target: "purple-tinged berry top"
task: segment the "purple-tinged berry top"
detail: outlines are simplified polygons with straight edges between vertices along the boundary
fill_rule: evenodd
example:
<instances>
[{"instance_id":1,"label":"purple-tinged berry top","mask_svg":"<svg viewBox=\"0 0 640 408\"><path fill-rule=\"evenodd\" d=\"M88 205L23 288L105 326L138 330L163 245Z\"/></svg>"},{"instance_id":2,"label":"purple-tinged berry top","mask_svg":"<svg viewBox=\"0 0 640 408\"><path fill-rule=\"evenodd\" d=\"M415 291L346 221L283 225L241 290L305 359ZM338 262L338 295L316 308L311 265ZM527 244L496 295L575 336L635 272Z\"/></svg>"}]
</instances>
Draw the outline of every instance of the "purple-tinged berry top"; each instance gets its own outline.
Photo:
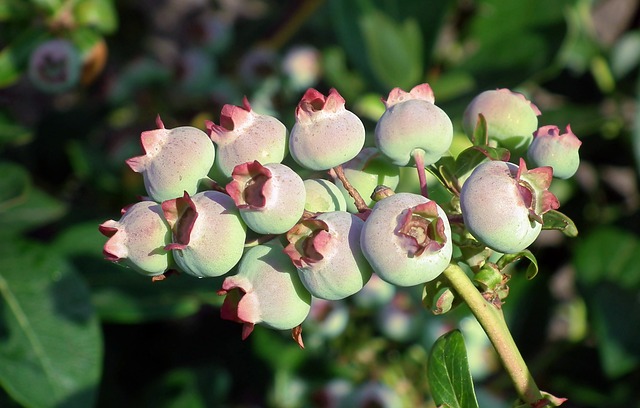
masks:
<instances>
[{"instance_id":1,"label":"purple-tinged berry top","mask_svg":"<svg viewBox=\"0 0 640 408\"><path fill-rule=\"evenodd\" d=\"M235 203L243 220L250 229L261 234L277 234L286 232L298 221L303 214L306 200L306 193L304 183L300 176L288 166L278 163L270 163L263 166L257 161L237 165L232 174L232 181L226 185L226 190Z\"/></svg>"},{"instance_id":2,"label":"purple-tinged berry top","mask_svg":"<svg viewBox=\"0 0 640 408\"><path fill-rule=\"evenodd\" d=\"M387 109L396 104L410 99L417 100L423 100L433 104L435 101L435 97L432 89L428 83L424 83L413 87L409 93L397 87L391 90L387 98L382 100Z\"/></svg>"},{"instance_id":3,"label":"purple-tinged berry top","mask_svg":"<svg viewBox=\"0 0 640 408\"><path fill-rule=\"evenodd\" d=\"M386 100L381 99L387 108L376 124L375 133L375 143L379 150L397 166L413 165L419 163L426 166L434 163L447 153L451 145L453 137L453 126L451 120L444 111L434 104L435 98L432 89L427 83L423 83L406 92L399 88L394 88L389 94Z\"/></svg>"},{"instance_id":4,"label":"purple-tinged berry top","mask_svg":"<svg viewBox=\"0 0 640 408\"><path fill-rule=\"evenodd\" d=\"M335 89L331 89L327 97L311 87L302 97L296 108L296 123L292 129L289 141L289 150L294 160L303 167L313 170L327 170L342 164L356 156L363 146L365 139L365 128L358 116L345 108L345 100Z\"/></svg>"},{"instance_id":5,"label":"purple-tinged berry top","mask_svg":"<svg viewBox=\"0 0 640 408\"><path fill-rule=\"evenodd\" d=\"M519 190L525 205L529 210L529 216L531 220L534 220L542 224L542 215L550 210L559 208L560 204L556 196L548 190L552 181L553 173L553 168L546 166L528 170L525 161L521 157L516 177Z\"/></svg>"},{"instance_id":6,"label":"purple-tinged berry top","mask_svg":"<svg viewBox=\"0 0 640 408\"><path fill-rule=\"evenodd\" d=\"M551 166L553 169L553 176L562 179L567 179L573 176L579 167L580 160L578 151L582 143L572 131L570 125L566 126L565 133L561 134L559 128L553 125L547 125L539 128L534 134L534 139L528 150L528 158L537 166Z\"/></svg>"},{"instance_id":7,"label":"purple-tinged berry top","mask_svg":"<svg viewBox=\"0 0 640 408\"><path fill-rule=\"evenodd\" d=\"M271 191L272 184L268 182L272 177L272 173L270 169L261 165L258 161L254 161L241 164L236 166L232 174L234 179L226 186L226 190L236 204L239 209L247 209L258 210L262 209L266 206L267 198Z\"/></svg>"},{"instance_id":8,"label":"purple-tinged berry top","mask_svg":"<svg viewBox=\"0 0 640 408\"><path fill-rule=\"evenodd\" d=\"M417 205L406 210L399 223L398 236L402 238L407 252L410 256L419 256L426 251L429 253L438 251L443 248L447 240L444 221L439 215L437 205L435 201L429 201L429 202Z\"/></svg>"},{"instance_id":9,"label":"purple-tinged berry top","mask_svg":"<svg viewBox=\"0 0 640 408\"><path fill-rule=\"evenodd\" d=\"M275 117L259 114L252 110L246 96L243 100L243 106L224 105L221 112L219 125L209 121L205 122L211 139L218 147L216 164L225 175L230 177L234 167L239 164L251 161L258 160L263 164L274 163L280 163L286 155L287 133L286 127Z\"/></svg>"},{"instance_id":10,"label":"purple-tinged berry top","mask_svg":"<svg viewBox=\"0 0 640 408\"><path fill-rule=\"evenodd\" d=\"M162 121L158 115L156 122L158 129L142 132L141 137L141 143L145 154L125 160L132 170L143 175L145 187L150 198L155 201L160 202L182 196L185 190L192 195L196 193L201 180L205 179L214 162L215 154L215 147L205 132L194 127L184 126L172 129L166 129Z\"/></svg>"}]
</instances>

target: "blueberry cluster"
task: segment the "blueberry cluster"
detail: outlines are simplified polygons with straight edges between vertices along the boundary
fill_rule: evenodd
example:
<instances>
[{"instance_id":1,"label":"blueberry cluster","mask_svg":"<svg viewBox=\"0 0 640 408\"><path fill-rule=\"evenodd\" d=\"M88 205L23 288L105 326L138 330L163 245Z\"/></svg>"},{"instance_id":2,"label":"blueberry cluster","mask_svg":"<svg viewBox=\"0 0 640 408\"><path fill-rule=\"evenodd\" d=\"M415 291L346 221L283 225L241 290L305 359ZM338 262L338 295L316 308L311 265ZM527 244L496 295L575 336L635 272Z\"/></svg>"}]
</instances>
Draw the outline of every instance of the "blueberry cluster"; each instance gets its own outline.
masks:
<instances>
[{"instance_id":1,"label":"blueberry cluster","mask_svg":"<svg viewBox=\"0 0 640 408\"><path fill-rule=\"evenodd\" d=\"M312 88L303 95L295 111L296 122L289 134L278 118L254 112L246 97L242 106L224 105L219 124L206 122L207 133L190 125L167 130L159 117L156 129L141 133L143 155L126 160L132 170L142 174L148 197L124 209L120 220L105 221L98 229L109 238L104 246L105 257L160 281L174 271L202 278L226 275L218 294L225 296L221 317L242 323L244 339L258 323L279 330L292 329L296 340L302 345L300 326L309 314L312 297L334 301L349 297L362 290L373 274L393 285L414 286L437 280L450 263L465 264L476 274L499 254L516 254L526 250L545 225L544 215L560 207L557 198L548 190L554 176L570 178L577 169L579 141L568 126L564 135L554 126L538 127L539 110L521 94L502 89L480 93L464 112L463 127L472 144L454 158L450 153L454 130L450 117L437 105L430 85L422 84L407 92L395 87L383 102L386 108L375 128L374 146L365 146L365 127L357 115L345 108L345 99L333 88L326 96ZM421 192L396 192L402 166L416 168ZM426 170L446 189L446 199L439 202L429 198ZM215 171L226 184L208 178ZM290 153L292 166L282 164Z\"/></svg>"}]
</instances>

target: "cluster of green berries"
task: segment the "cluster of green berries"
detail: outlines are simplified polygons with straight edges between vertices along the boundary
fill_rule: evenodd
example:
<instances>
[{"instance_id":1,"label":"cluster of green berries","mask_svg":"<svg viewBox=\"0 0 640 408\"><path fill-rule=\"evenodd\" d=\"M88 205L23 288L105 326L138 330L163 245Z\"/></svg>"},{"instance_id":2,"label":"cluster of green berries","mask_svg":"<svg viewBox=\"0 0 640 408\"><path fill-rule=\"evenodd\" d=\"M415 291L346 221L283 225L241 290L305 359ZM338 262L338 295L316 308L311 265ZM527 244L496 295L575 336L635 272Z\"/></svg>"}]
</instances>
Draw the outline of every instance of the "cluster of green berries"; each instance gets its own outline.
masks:
<instances>
[{"instance_id":1,"label":"cluster of green berries","mask_svg":"<svg viewBox=\"0 0 640 408\"><path fill-rule=\"evenodd\" d=\"M277 118L255 112L245 97L242 106L224 105L218 123L206 122L206 132L190 125L167 130L158 117L156 129L141 133L143 155L126 160L130 168L143 176L147 197L123 210L120 220L109 220L100 225L100 231L109 238L104 247L104 255L158 281L175 271L202 278L227 275L217 293L225 296L221 317L243 323L243 338L249 335L256 323L280 330L291 329L301 345L300 326L310 313L312 297L334 302L361 292L373 274L390 284L407 287L434 281L453 262L464 261L456 247L463 241L495 252L511 254L523 251L536 239L543 226L543 214L560 206L556 198L548 189L553 177L569 178L577 169L579 141L568 126L564 135L554 126L538 127L538 109L522 95L504 89L483 92L471 102L464 115L463 128L482 157L470 168L463 166L443 183L451 194L447 202L438 203L428 197L425 167L436 173L449 154L453 136L453 122L437 104L429 84L421 84L407 92L395 87L383 102L386 108L375 128L375 146L365 146L365 127L357 115L345 108L345 101L335 88L325 95L311 88L301 97L295 112L296 122L290 132ZM400 178L400 167L416 167L422 192L395 192ZM282 163L289 154L293 160L292 167ZM501 150L509 149L514 156L497 155ZM303 179L299 174L314 174L320 177ZM214 168L220 180L208 178Z\"/></svg>"}]
</instances>

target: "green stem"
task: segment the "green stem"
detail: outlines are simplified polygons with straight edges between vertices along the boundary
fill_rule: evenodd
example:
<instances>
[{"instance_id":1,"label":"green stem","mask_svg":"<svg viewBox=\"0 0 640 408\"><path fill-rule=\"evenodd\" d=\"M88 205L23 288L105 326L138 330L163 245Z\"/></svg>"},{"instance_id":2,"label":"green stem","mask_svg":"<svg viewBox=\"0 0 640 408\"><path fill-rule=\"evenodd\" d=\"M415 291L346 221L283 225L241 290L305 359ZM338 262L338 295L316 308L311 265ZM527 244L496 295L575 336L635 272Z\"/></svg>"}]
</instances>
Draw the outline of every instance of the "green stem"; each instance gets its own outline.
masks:
<instances>
[{"instance_id":1,"label":"green stem","mask_svg":"<svg viewBox=\"0 0 640 408\"><path fill-rule=\"evenodd\" d=\"M449 265L444 274L458 294L463 298L482 327L496 350L501 361L512 381L519 395L524 402L533 406L539 404L543 397L513 339L504 319L502 312L486 301L463 270L458 265Z\"/></svg>"}]
</instances>

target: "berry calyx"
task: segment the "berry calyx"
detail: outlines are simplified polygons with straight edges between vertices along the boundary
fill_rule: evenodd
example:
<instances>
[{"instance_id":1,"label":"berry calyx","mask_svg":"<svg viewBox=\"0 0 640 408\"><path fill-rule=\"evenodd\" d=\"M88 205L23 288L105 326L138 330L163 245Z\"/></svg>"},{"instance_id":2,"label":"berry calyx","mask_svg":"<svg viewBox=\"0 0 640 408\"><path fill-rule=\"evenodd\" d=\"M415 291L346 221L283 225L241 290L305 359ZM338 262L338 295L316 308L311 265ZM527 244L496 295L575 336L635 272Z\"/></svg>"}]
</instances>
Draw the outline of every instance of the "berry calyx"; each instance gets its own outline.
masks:
<instances>
[{"instance_id":1,"label":"berry calyx","mask_svg":"<svg viewBox=\"0 0 640 408\"><path fill-rule=\"evenodd\" d=\"M243 253L246 236L246 228L232 199L226 194L216 191L205 191L190 197L185 191L183 197L162 202L162 208L166 218L171 226L173 234L173 241L164 248L173 252L175 262L183 272L200 278L220 276L230 271L239 261Z\"/></svg>"},{"instance_id":2,"label":"berry calyx","mask_svg":"<svg viewBox=\"0 0 640 408\"><path fill-rule=\"evenodd\" d=\"M145 155L130 158L126 162L132 170L143 175L144 183L147 193L152 200L160 202L182 196L185 190L191 195L195 194L201 181L205 179L214 162L215 154L215 147L205 132L194 127L184 126L171 129L166 129L162 121L158 115L156 122L158 129L142 132L140 139Z\"/></svg>"},{"instance_id":3,"label":"berry calyx","mask_svg":"<svg viewBox=\"0 0 640 408\"><path fill-rule=\"evenodd\" d=\"M296 122L291 131L289 142L289 150L294 160L303 167L313 170L327 170L337 166L355 157L362 148L365 140L365 129L361 120L352 112L345 109L345 99L332 87L327 97L311 87L303 96L296 108Z\"/></svg>"},{"instance_id":4,"label":"berry calyx","mask_svg":"<svg viewBox=\"0 0 640 408\"><path fill-rule=\"evenodd\" d=\"M163 249L171 240L170 226L164 216L160 205L152 201L141 201L124 208L120 220L107 220L99 226L99 231L109 238L104 246L103 253L107 260L120 263L131 268L144 275L151 276L159 276L169 269L172 264L171 252Z\"/></svg>"},{"instance_id":5,"label":"berry calyx","mask_svg":"<svg viewBox=\"0 0 640 408\"><path fill-rule=\"evenodd\" d=\"M287 234L288 245L285 249L285 253L289 256L296 267L303 283L309 292L316 297L328 300L339 300L357 293L367 282L371 275L371 270L360 248L360 237L364 221L351 213L340 211L334 211L320 214L310 219L304 220L294 226Z\"/></svg>"},{"instance_id":6,"label":"berry calyx","mask_svg":"<svg viewBox=\"0 0 640 408\"><path fill-rule=\"evenodd\" d=\"M579 167L580 159L578 151L582 143L572 131L569 125L566 126L565 133L561 134L557 126L550 125L539 128L534 134L534 138L528 150L528 158L537 166L549 166L553 168L553 176L562 179L567 179L573 176Z\"/></svg>"},{"instance_id":7,"label":"berry calyx","mask_svg":"<svg viewBox=\"0 0 640 408\"><path fill-rule=\"evenodd\" d=\"M282 162L287 152L287 131L285 126L275 117L259 114L252 110L246 96L243 100L243 106L224 105L221 112L219 125L209 121L206 124L210 137L217 147L217 157L216 164L225 176L230 177L235 166L239 164L256 160L263 164Z\"/></svg>"},{"instance_id":8,"label":"berry calyx","mask_svg":"<svg viewBox=\"0 0 640 408\"><path fill-rule=\"evenodd\" d=\"M373 269L384 281L400 286L412 286L433 280L443 272L451 259L453 247L450 227L445 213L436 202L417 194L409 193L399 193L381 199L373 208L364 225L360 241L362 250Z\"/></svg>"},{"instance_id":9,"label":"berry calyx","mask_svg":"<svg viewBox=\"0 0 640 408\"><path fill-rule=\"evenodd\" d=\"M297 173L287 166L279 163L273 163L262 165L257 161L237 165L234 169L232 176L233 180L226 186L226 190L234 201L239 210L242 218L250 229L260 234L277 234L284 233L297 223L303 213L306 200L306 193L303 181Z\"/></svg>"},{"instance_id":10,"label":"berry calyx","mask_svg":"<svg viewBox=\"0 0 640 408\"><path fill-rule=\"evenodd\" d=\"M471 174L462 187L460 198L460 205L465 226L476 239L490 248L503 253L515 253L526 249L538 236L542 227L542 216L545 212L559 207L558 199L548 190L552 179L552 170L549 166L527 170L524 160L520 158L520 165L501 161L490 161L480 164Z\"/></svg>"}]
</instances>

